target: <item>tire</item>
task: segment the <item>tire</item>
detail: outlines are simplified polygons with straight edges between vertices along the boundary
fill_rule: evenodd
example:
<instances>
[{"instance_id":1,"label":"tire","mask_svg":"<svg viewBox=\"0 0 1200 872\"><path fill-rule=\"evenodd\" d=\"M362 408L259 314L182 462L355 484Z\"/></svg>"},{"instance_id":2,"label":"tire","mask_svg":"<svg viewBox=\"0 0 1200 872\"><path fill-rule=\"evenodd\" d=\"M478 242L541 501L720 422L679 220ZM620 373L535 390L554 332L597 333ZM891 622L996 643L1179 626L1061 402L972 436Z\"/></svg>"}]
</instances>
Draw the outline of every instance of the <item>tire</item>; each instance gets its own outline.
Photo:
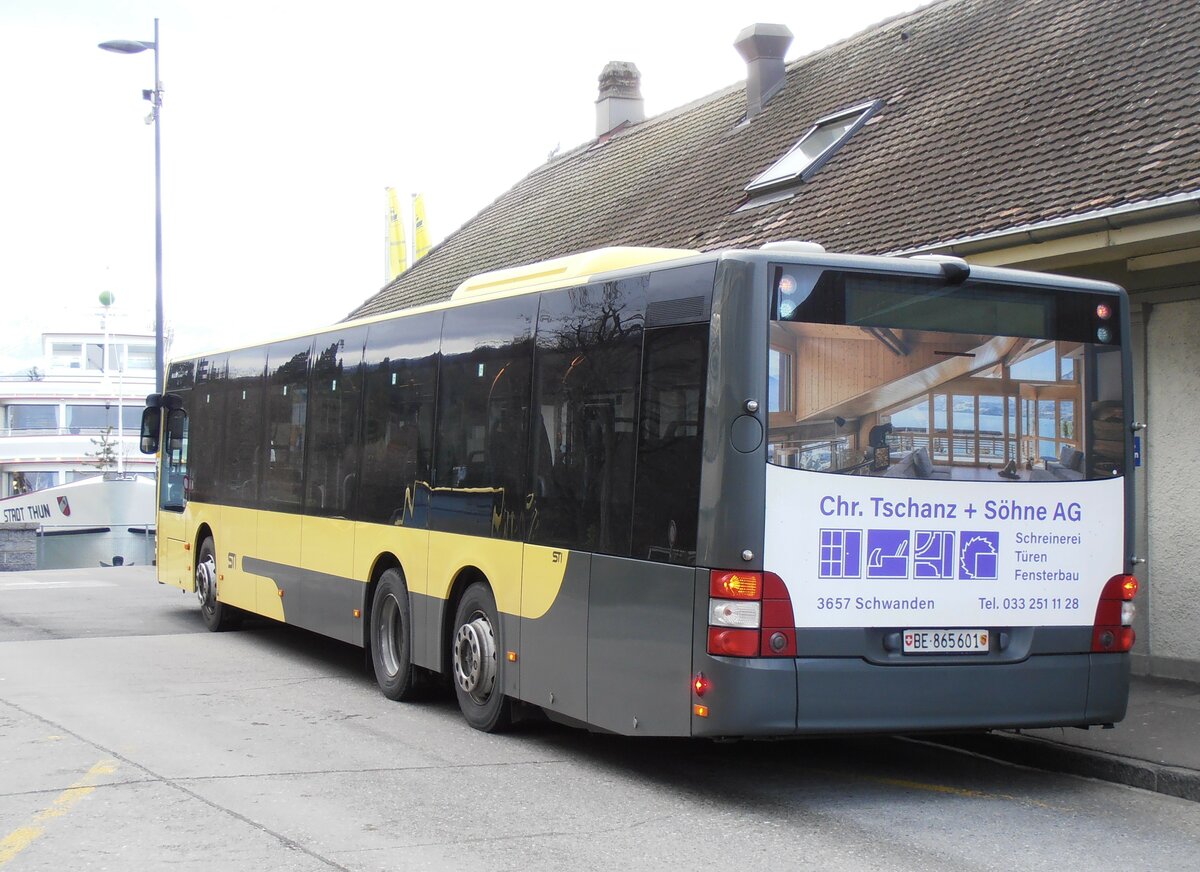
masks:
<instances>
[{"instance_id":1,"label":"tire","mask_svg":"<svg viewBox=\"0 0 1200 872\"><path fill-rule=\"evenodd\" d=\"M512 723L512 703L504 694L504 659L500 654L498 614L492 592L485 583L477 582L467 588L459 603L454 623L454 631L450 640L452 671L456 696L463 715L472 728L485 732L501 732Z\"/></svg>"},{"instance_id":2,"label":"tire","mask_svg":"<svg viewBox=\"0 0 1200 872\"><path fill-rule=\"evenodd\" d=\"M372 602L370 624L370 658L377 682L384 696L392 700L408 700L415 697L419 682L416 669L412 664L412 639L411 606L405 580L400 570L392 568L382 574L376 587Z\"/></svg>"},{"instance_id":3,"label":"tire","mask_svg":"<svg viewBox=\"0 0 1200 872\"><path fill-rule=\"evenodd\" d=\"M201 609L201 615L205 625L210 631L217 632L233 629L240 621L240 616L234 608L218 600L218 575L215 562L215 549L212 537L206 537L201 544L197 557L194 576L195 582L195 590Z\"/></svg>"}]
</instances>

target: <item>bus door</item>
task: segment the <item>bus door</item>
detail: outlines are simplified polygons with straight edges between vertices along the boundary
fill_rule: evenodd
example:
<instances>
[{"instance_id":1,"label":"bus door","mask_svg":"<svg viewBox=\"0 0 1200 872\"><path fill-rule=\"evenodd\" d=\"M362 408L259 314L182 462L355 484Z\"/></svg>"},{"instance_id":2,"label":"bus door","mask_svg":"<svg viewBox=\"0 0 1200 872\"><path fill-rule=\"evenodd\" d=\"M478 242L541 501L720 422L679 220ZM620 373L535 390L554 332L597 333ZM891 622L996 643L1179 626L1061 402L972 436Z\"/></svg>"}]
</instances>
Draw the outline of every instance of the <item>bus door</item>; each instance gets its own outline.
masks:
<instances>
[{"instance_id":1,"label":"bus door","mask_svg":"<svg viewBox=\"0 0 1200 872\"><path fill-rule=\"evenodd\" d=\"M165 410L158 477L159 505L157 520L156 544L159 580L185 589L191 587L190 554L185 549L187 527L185 513L190 483L187 464L188 446L188 415L183 408Z\"/></svg>"}]
</instances>

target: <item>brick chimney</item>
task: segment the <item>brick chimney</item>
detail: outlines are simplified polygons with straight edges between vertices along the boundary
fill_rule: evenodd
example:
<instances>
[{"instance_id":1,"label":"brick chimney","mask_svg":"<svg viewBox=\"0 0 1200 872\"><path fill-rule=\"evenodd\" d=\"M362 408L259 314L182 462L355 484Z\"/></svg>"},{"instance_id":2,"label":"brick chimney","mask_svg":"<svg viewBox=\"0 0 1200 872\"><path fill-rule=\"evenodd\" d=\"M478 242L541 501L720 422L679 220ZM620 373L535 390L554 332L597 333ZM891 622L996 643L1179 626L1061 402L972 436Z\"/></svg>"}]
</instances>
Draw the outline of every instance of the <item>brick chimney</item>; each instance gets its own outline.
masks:
<instances>
[{"instance_id":1,"label":"brick chimney","mask_svg":"<svg viewBox=\"0 0 1200 872\"><path fill-rule=\"evenodd\" d=\"M599 78L599 95L596 101L596 135L601 136L625 122L638 123L645 119L643 100L640 90L640 73L634 63L613 61L605 66Z\"/></svg>"},{"instance_id":2,"label":"brick chimney","mask_svg":"<svg viewBox=\"0 0 1200 872\"><path fill-rule=\"evenodd\" d=\"M760 113L770 99L784 86L785 70L784 56L793 38L793 34L785 25L758 23L741 30L735 41L734 46L746 62L748 67L746 87L747 108L746 113L747 121Z\"/></svg>"}]
</instances>

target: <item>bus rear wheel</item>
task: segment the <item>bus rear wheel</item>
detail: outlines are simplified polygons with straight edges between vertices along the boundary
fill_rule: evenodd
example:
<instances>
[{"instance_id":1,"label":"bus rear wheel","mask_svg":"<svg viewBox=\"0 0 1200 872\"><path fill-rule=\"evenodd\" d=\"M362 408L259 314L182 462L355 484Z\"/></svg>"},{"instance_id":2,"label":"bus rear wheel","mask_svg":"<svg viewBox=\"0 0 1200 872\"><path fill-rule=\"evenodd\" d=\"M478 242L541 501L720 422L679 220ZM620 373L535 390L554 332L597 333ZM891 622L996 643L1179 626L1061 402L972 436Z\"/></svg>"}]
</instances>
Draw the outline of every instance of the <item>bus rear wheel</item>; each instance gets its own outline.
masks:
<instances>
[{"instance_id":1,"label":"bus rear wheel","mask_svg":"<svg viewBox=\"0 0 1200 872\"><path fill-rule=\"evenodd\" d=\"M387 570L381 575L372 600L370 628L370 646L372 663L378 685L386 698L393 700L406 700L414 697L417 686L416 668L412 664L411 608L406 583L400 570L394 568Z\"/></svg>"},{"instance_id":2,"label":"bus rear wheel","mask_svg":"<svg viewBox=\"0 0 1200 872\"><path fill-rule=\"evenodd\" d=\"M466 720L473 728L486 732L499 732L511 724L511 702L503 693L503 661L498 652L498 615L493 594L486 584L477 582L468 587L458 605L451 642L454 683L460 709Z\"/></svg>"},{"instance_id":3,"label":"bus rear wheel","mask_svg":"<svg viewBox=\"0 0 1200 872\"><path fill-rule=\"evenodd\" d=\"M234 608L219 601L217 587L218 576L215 563L215 549L212 537L206 537L200 547L195 566L195 591L200 605L202 618L209 631L218 632L233 628L238 623Z\"/></svg>"}]
</instances>

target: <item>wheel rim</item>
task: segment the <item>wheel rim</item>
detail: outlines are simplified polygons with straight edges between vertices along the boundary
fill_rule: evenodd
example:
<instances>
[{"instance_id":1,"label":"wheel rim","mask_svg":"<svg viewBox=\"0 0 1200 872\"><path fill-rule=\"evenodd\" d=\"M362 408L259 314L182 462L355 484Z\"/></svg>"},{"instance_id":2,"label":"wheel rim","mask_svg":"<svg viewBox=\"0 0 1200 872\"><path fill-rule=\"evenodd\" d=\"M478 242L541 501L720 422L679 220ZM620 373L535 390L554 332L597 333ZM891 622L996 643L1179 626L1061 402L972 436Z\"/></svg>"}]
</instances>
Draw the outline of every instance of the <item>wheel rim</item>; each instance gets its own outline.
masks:
<instances>
[{"instance_id":1,"label":"wheel rim","mask_svg":"<svg viewBox=\"0 0 1200 872\"><path fill-rule=\"evenodd\" d=\"M388 676L393 677L400 672L400 653L403 649L404 639L404 629L398 600L393 594L388 594L381 606L379 639L378 644L381 661Z\"/></svg>"},{"instance_id":2,"label":"wheel rim","mask_svg":"<svg viewBox=\"0 0 1200 872\"><path fill-rule=\"evenodd\" d=\"M453 664L456 683L460 689L479 705L486 703L494 688L497 671L495 637L491 623L484 613L476 611L459 627L455 638Z\"/></svg>"},{"instance_id":3,"label":"wheel rim","mask_svg":"<svg viewBox=\"0 0 1200 872\"><path fill-rule=\"evenodd\" d=\"M215 570L215 561L211 554L205 556L197 563L195 573L195 586L196 594L202 608L206 611L210 611L214 608L216 595Z\"/></svg>"}]
</instances>

